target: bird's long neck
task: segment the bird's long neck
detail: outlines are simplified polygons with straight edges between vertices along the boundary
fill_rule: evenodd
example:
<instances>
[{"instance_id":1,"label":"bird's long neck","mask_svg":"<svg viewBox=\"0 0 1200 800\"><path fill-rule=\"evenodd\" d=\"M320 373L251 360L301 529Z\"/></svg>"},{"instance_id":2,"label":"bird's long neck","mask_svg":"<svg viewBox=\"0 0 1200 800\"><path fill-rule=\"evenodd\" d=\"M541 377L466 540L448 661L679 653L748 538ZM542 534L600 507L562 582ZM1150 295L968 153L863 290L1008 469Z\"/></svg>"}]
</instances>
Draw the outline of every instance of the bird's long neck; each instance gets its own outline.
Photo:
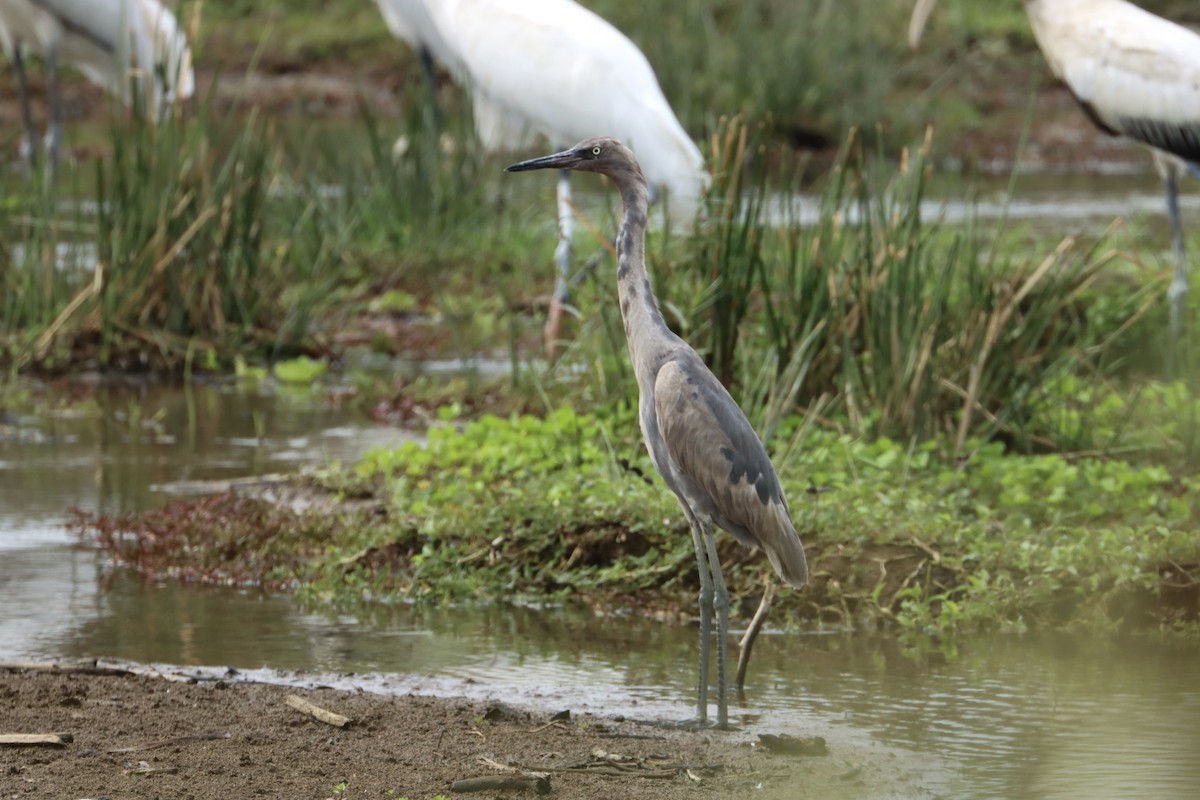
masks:
<instances>
[{"instance_id":1,"label":"bird's long neck","mask_svg":"<svg viewBox=\"0 0 1200 800\"><path fill-rule=\"evenodd\" d=\"M648 191L644 178L638 173L618 182L624 208L624 215L617 237L617 273L618 295L625 332L633 363L638 371L638 384L653 376L640 374L644 366L649 368L654 359L653 347L665 340L655 333L665 332L670 335L651 288L645 264L645 231L648 213Z\"/></svg>"}]
</instances>

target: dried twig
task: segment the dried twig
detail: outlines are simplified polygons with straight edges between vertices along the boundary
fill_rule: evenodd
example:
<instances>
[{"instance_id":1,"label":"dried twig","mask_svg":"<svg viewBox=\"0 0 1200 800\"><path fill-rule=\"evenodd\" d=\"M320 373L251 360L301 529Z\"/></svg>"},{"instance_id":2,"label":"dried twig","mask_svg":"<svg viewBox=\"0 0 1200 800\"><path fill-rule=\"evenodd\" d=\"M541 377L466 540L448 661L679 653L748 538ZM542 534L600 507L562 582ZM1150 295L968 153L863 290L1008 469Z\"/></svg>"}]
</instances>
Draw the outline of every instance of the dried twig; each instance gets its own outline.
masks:
<instances>
[{"instance_id":1,"label":"dried twig","mask_svg":"<svg viewBox=\"0 0 1200 800\"><path fill-rule=\"evenodd\" d=\"M73 737L69 734L0 734L0 746L19 747L42 746L60 748L65 746Z\"/></svg>"},{"instance_id":2,"label":"dried twig","mask_svg":"<svg viewBox=\"0 0 1200 800\"><path fill-rule=\"evenodd\" d=\"M531 791L537 794L549 794L551 789L549 776L501 775L503 776L485 776L469 778L456 781L451 786L451 791L465 793L492 791Z\"/></svg>"},{"instance_id":3,"label":"dried twig","mask_svg":"<svg viewBox=\"0 0 1200 800\"><path fill-rule=\"evenodd\" d=\"M324 723L341 728L347 726L351 722L350 718L324 709L296 695L288 695L285 700L288 706L300 712L310 716Z\"/></svg>"},{"instance_id":4,"label":"dried twig","mask_svg":"<svg viewBox=\"0 0 1200 800\"><path fill-rule=\"evenodd\" d=\"M190 743L219 740L230 739L232 735L228 733L211 733L205 734L185 736L153 741L148 743L127 747L110 749L104 752L110 754L118 754L140 752L168 746Z\"/></svg>"},{"instance_id":5,"label":"dried twig","mask_svg":"<svg viewBox=\"0 0 1200 800\"><path fill-rule=\"evenodd\" d=\"M560 728L565 730L569 728L560 720L552 720L528 732L530 733L537 733L552 727Z\"/></svg>"}]
</instances>

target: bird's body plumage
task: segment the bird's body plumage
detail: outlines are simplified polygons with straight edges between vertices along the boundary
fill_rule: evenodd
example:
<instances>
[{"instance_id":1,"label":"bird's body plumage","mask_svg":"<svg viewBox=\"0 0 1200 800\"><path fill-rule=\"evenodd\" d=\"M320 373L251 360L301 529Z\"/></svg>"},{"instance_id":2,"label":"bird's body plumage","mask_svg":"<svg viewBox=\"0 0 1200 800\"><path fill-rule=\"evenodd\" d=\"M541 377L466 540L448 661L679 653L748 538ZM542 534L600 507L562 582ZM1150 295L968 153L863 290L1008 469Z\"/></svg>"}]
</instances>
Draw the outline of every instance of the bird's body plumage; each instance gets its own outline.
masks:
<instances>
[{"instance_id":1,"label":"bird's body plumage","mask_svg":"<svg viewBox=\"0 0 1200 800\"><path fill-rule=\"evenodd\" d=\"M646 447L656 468L676 496L692 529L701 580L701 678L698 717L706 720L708 630L714 609L717 615L719 724L726 725L725 676L725 637L727 629L728 599L711 530L713 523L733 534L742 544L763 549L780 578L798 588L807 582L808 568L777 474L760 440L736 402L690 346L668 328L657 305L645 267L644 239L648 204L648 185L632 152L611 138L588 139L568 151L509 167L514 170L554 167L599 172L613 180L620 192L625 213L617 236L618 265L617 276L618 299L639 392L639 421Z\"/></svg>"},{"instance_id":2,"label":"bird's body plumage","mask_svg":"<svg viewBox=\"0 0 1200 800\"><path fill-rule=\"evenodd\" d=\"M576 141L601 130L626 144L636 155L651 186L668 188L673 215L690 223L694 218L706 180L702 155L675 116L646 57L632 41L604 19L571 0L442 0L433 12L447 38L456 42L464 80L483 98L525 122L527 128L554 143Z\"/></svg>"},{"instance_id":3,"label":"bird's body plumage","mask_svg":"<svg viewBox=\"0 0 1200 800\"><path fill-rule=\"evenodd\" d=\"M1200 161L1200 35L1180 25L1154 15L1124 0L1026 0L1026 9L1036 40L1054 74L1062 80L1098 126L1111 134L1124 136L1190 162Z\"/></svg>"},{"instance_id":4,"label":"bird's body plumage","mask_svg":"<svg viewBox=\"0 0 1200 800\"><path fill-rule=\"evenodd\" d=\"M701 153L673 113L643 52L626 36L601 17L571 0L376 0L392 33L415 47L423 47L473 94L476 131L483 146L490 151L524 148L538 135L557 143L577 140L600 129L627 143L638 156L650 184L670 191L673 214L690 223L707 180Z\"/></svg>"},{"instance_id":5,"label":"bird's body plumage","mask_svg":"<svg viewBox=\"0 0 1200 800\"><path fill-rule=\"evenodd\" d=\"M744 545L763 549L779 577L798 589L808 581L805 560L778 477L759 439L727 390L687 344L680 341L680 346L665 360L654 377L653 388L641 395L653 397L653 415L642 414L643 426L656 425L658 437L646 436L648 442L662 442L651 449L652 459L667 483L694 514L706 516Z\"/></svg>"},{"instance_id":6,"label":"bird's body plumage","mask_svg":"<svg viewBox=\"0 0 1200 800\"><path fill-rule=\"evenodd\" d=\"M460 80L466 79L466 68L459 55L460 47L444 36L435 18L441 0L376 0L389 30L397 37L422 54L426 70L432 69L431 61L441 64ZM476 91L472 91L474 123L480 142L488 152L521 147L532 143L534 133L524 121L508 110Z\"/></svg>"}]
</instances>

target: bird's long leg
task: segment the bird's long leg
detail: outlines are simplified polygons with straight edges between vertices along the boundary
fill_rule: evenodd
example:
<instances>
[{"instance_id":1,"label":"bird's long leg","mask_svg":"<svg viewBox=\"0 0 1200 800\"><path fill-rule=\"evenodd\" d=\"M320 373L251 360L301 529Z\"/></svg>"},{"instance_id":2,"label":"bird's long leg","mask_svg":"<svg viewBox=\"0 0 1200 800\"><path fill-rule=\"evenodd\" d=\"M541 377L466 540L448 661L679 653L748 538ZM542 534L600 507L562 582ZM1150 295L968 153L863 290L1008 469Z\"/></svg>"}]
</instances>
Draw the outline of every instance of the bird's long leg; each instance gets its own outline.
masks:
<instances>
[{"instance_id":1,"label":"bird's long leg","mask_svg":"<svg viewBox=\"0 0 1200 800\"><path fill-rule=\"evenodd\" d=\"M1168 297L1170 304L1170 346L1173 362L1175 348L1182 332L1184 314L1189 286L1189 281L1185 260L1183 236L1178 201L1178 187L1177 170L1167 166L1163 172L1173 251L1176 263L1175 275L1168 291Z\"/></svg>"},{"instance_id":2,"label":"bird's long leg","mask_svg":"<svg viewBox=\"0 0 1200 800\"><path fill-rule=\"evenodd\" d=\"M745 697L744 690L745 678L753 645L766 620L768 613L778 589L779 585L768 577L765 584L760 604L740 641L740 647L738 661L735 672L735 691L739 701L744 701Z\"/></svg>"},{"instance_id":3,"label":"bird's long leg","mask_svg":"<svg viewBox=\"0 0 1200 800\"><path fill-rule=\"evenodd\" d=\"M25 128L25 133L19 145L19 157L26 162L31 172L36 168L37 135L33 120L29 98L21 44L16 43L12 57L12 64L16 80L23 121Z\"/></svg>"},{"instance_id":4,"label":"bird's long leg","mask_svg":"<svg viewBox=\"0 0 1200 800\"><path fill-rule=\"evenodd\" d=\"M715 540L710 523L706 520L702 521L703 539L707 555L706 559L713 593L713 603L717 621L717 643L718 685L717 689L718 703L718 727L724 729L728 727L726 647L728 630L729 596L726 584L723 577Z\"/></svg>"},{"instance_id":5,"label":"bird's long leg","mask_svg":"<svg viewBox=\"0 0 1200 800\"><path fill-rule=\"evenodd\" d=\"M563 169L560 173L557 191L558 209L558 226L559 238L555 253L555 262L557 270L555 286L544 331L544 340L547 358L551 360L555 358L564 306L569 300L569 283L573 228L573 215L569 179L570 171Z\"/></svg>"},{"instance_id":6,"label":"bird's long leg","mask_svg":"<svg viewBox=\"0 0 1200 800\"><path fill-rule=\"evenodd\" d=\"M700 616L700 638L699 679L697 709L697 722L702 725L707 722L707 717L711 628L714 605L714 588L711 577L712 572L708 564L709 558L705 541L706 536L711 537L711 532L706 533L701 524L685 505L684 509L689 521L697 557L697 565L701 588L699 594Z\"/></svg>"},{"instance_id":7,"label":"bird's long leg","mask_svg":"<svg viewBox=\"0 0 1200 800\"><path fill-rule=\"evenodd\" d=\"M53 45L46 49L45 58L45 66L47 78L47 93L49 109L49 122L46 136L45 147L46 153L45 170L47 180L52 178L56 167L61 141L61 104L59 96L58 78L57 73L58 51L57 45Z\"/></svg>"}]
</instances>

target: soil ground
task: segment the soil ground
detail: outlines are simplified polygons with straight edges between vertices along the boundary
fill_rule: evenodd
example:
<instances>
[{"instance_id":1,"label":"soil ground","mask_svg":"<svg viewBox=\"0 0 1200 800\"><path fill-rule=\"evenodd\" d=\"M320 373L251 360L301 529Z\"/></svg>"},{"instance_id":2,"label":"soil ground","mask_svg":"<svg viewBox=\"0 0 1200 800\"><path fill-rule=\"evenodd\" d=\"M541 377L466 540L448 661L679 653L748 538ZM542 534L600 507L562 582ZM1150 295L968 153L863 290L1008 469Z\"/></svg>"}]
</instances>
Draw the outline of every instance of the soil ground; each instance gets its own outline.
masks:
<instances>
[{"instance_id":1,"label":"soil ground","mask_svg":"<svg viewBox=\"0 0 1200 800\"><path fill-rule=\"evenodd\" d=\"M744 797L930 797L915 767L903 774L889 756L832 751L826 756L779 755L767 751L745 732L687 731L586 715L552 723L548 710L512 712L491 720L486 702L408 695L400 696L222 680L189 680L130 665L118 674L0 667L0 734L66 733L73 739L62 747L0 747L0 798L144 798L148 800L225 800L229 798L402 798L532 796L532 791L466 793L451 788L458 780L507 774L484 760L550 773L550 796L592 800L652 798L660 800ZM291 694L352 720L342 729L296 711L285 702Z\"/></svg>"}]
</instances>

